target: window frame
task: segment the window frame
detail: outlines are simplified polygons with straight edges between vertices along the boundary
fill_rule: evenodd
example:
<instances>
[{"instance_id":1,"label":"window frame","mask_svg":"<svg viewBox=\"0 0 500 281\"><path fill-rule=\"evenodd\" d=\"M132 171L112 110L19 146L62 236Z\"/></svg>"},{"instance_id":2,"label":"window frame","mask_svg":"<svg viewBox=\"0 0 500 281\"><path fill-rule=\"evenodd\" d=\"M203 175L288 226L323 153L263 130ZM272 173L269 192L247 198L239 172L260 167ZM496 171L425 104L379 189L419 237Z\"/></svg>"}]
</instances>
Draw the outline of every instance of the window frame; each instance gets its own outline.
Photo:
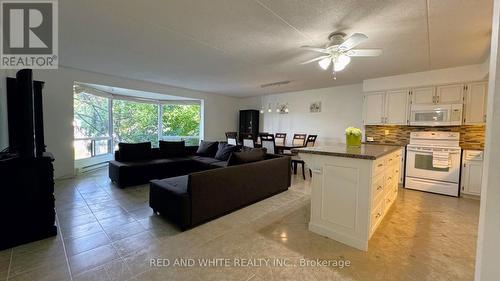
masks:
<instances>
[{"instance_id":1,"label":"window frame","mask_svg":"<svg viewBox=\"0 0 500 281\"><path fill-rule=\"evenodd\" d=\"M78 168L101 163L111 160L114 154L114 123L113 104L114 100L123 100L133 102L154 104L158 106L157 118L158 140L164 140L172 137L186 140L187 139L194 138L203 139L204 133L204 99L182 100L160 100L143 98L121 95L112 94L92 88L86 87L76 83L74 87L73 96L78 93L84 93L106 98L108 99L108 137L99 137L77 138L73 137L73 141L90 140L93 148L96 141L108 140L108 149L109 153L103 154L95 155L95 150L96 149L91 149L91 157L82 158L78 159L74 158L76 168ZM200 105L199 136L169 136L163 135L163 120L162 118L164 111L162 106L168 104L185 104ZM72 157L75 157L74 152ZM79 88L78 92L76 88Z\"/></svg>"}]
</instances>

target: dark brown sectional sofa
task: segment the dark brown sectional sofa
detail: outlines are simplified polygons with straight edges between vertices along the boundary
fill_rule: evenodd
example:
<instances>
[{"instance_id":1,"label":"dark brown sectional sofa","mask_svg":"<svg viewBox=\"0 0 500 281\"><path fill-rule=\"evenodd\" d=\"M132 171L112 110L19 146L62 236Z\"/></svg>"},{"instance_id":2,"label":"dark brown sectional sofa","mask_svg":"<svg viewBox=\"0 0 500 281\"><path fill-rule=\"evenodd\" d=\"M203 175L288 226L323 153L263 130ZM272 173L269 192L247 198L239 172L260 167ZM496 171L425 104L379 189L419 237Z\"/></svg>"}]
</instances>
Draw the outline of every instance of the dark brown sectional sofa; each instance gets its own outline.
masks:
<instances>
[{"instance_id":1,"label":"dark brown sectional sofa","mask_svg":"<svg viewBox=\"0 0 500 281\"><path fill-rule=\"evenodd\" d=\"M140 153L131 158L129 152L125 162L119 150L115 154L115 160L109 163L109 178L121 187L142 184L150 182L150 196L149 205L156 212L164 216L184 230L198 225L231 212L276 194L287 190L291 183L291 157L263 153L260 159L255 158L256 151L244 152L234 151L226 162L215 158L215 150L208 154L197 155L198 147L185 147L179 152L180 147L175 153L168 155L158 149L152 149L145 157Z\"/></svg>"}]
</instances>

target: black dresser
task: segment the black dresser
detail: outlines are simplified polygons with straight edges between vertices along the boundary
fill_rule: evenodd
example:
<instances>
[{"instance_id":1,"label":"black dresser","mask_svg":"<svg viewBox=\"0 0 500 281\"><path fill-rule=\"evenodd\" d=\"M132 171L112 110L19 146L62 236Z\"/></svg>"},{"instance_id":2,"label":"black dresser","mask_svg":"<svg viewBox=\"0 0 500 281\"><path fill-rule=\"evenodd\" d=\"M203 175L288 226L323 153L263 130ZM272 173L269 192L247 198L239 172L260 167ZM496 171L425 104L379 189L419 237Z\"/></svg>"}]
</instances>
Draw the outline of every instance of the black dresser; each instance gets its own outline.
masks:
<instances>
[{"instance_id":1,"label":"black dresser","mask_svg":"<svg viewBox=\"0 0 500 281\"><path fill-rule=\"evenodd\" d=\"M42 157L30 158L26 158L16 157L0 160L0 177L1 185L0 208L0 220L2 223L2 230L0 234L0 250L33 241L49 237L57 234L57 229L55 223L53 165L53 156L49 153L44 153Z\"/></svg>"},{"instance_id":2,"label":"black dresser","mask_svg":"<svg viewBox=\"0 0 500 281\"><path fill-rule=\"evenodd\" d=\"M240 110L239 121L239 128L240 142L242 134L246 134L250 133L253 134L254 140L256 140L258 136L259 130L259 110Z\"/></svg>"}]
</instances>

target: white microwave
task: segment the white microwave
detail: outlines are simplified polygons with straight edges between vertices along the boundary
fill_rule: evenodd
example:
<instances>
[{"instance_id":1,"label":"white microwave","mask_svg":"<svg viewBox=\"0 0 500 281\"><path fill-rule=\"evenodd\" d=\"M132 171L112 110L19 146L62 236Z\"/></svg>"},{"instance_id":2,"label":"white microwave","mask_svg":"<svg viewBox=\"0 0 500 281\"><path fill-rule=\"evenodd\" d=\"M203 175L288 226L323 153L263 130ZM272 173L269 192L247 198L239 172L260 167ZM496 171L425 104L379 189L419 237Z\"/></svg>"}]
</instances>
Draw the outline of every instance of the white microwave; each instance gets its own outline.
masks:
<instances>
[{"instance_id":1,"label":"white microwave","mask_svg":"<svg viewBox=\"0 0 500 281\"><path fill-rule=\"evenodd\" d=\"M463 104L445 104L443 105L412 105L410 112L410 126L457 126L462 124Z\"/></svg>"}]
</instances>

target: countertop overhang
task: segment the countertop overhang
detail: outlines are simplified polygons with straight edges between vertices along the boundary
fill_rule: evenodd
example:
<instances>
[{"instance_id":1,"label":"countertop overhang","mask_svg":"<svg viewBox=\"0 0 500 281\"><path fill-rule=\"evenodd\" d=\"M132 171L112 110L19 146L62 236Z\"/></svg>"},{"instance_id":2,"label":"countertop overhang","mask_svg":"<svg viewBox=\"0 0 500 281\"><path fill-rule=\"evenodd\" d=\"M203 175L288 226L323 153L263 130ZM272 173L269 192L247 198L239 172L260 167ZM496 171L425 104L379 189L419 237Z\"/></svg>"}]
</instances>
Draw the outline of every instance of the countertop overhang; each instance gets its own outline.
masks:
<instances>
[{"instance_id":1,"label":"countertop overhang","mask_svg":"<svg viewBox=\"0 0 500 281\"><path fill-rule=\"evenodd\" d=\"M351 147L344 144L336 144L334 145L324 146L308 147L292 149L292 152L297 153L313 154L320 155L341 157L362 159L371 160L375 160L402 148L402 146L388 145L363 144L359 147Z\"/></svg>"}]
</instances>

